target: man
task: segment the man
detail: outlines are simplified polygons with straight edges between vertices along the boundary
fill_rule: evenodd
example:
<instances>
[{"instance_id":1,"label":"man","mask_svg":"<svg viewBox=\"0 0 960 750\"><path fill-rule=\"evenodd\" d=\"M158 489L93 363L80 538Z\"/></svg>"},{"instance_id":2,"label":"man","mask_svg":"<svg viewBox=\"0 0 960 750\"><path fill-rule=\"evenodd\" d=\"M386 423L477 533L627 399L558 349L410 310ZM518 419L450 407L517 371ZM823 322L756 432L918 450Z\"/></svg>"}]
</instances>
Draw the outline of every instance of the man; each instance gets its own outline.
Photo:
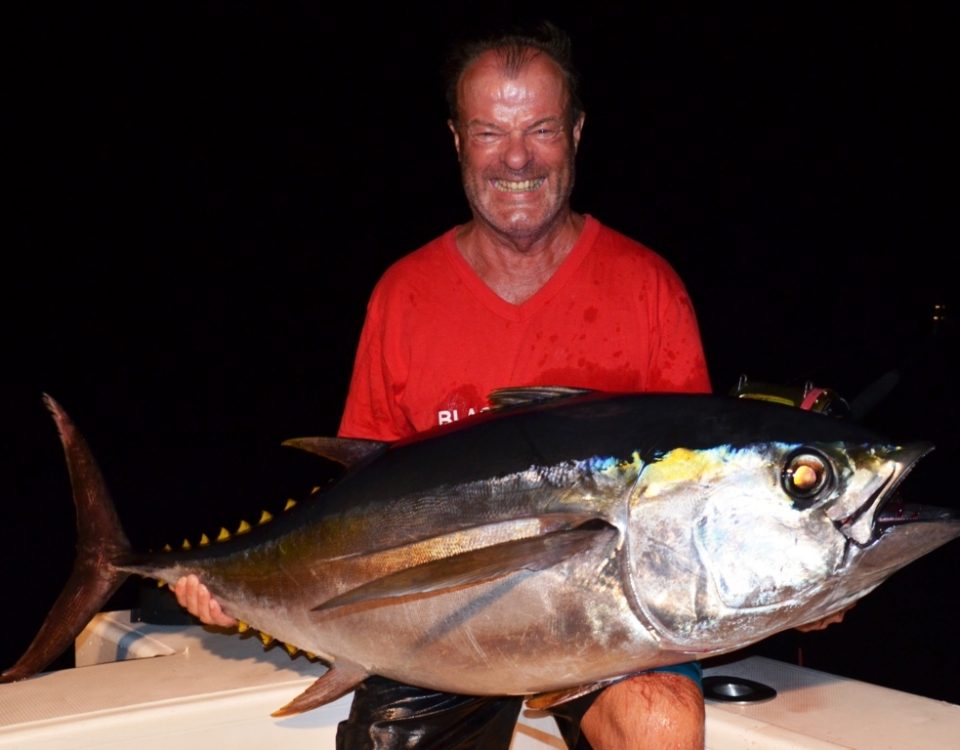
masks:
<instances>
[{"instance_id":1,"label":"man","mask_svg":"<svg viewBox=\"0 0 960 750\"><path fill-rule=\"evenodd\" d=\"M486 395L498 387L532 385L565 385L613 391L709 391L710 385L693 308L681 281L666 262L650 250L570 208L575 156L584 123L566 36L549 25L533 36L509 35L464 47L453 61L448 94L451 130L473 219L397 262L385 273L371 296L339 435L390 441L478 412L488 406ZM350 718L339 727L337 748L508 748L521 704L520 698L458 697L371 677L356 691ZM704 709L696 664L677 668L640 674L557 710L559 724L572 747L585 736L594 748L702 748ZM177 600L205 622L222 625L234 623L193 577L177 582Z\"/></svg>"}]
</instances>

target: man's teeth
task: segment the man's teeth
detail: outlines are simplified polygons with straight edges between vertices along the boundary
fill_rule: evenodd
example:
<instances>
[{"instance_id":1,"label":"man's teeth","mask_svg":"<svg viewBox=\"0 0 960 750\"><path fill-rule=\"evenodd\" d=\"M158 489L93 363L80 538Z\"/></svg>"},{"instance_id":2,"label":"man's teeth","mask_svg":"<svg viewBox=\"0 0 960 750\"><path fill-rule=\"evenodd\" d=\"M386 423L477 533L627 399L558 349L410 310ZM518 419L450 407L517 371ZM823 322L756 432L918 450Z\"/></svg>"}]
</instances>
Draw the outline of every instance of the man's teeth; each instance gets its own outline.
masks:
<instances>
[{"instance_id":1,"label":"man's teeth","mask_svg":"<svg viewBox=\"0 0 960 750\"><path fill-rule=\"evenodd\" d=\"M522 192L536 190L541 186L544 180L542 177L538 179L533 179L520 181L494 180L493 183L496 189L508 192Z\"/></svg>"}]
</instances>

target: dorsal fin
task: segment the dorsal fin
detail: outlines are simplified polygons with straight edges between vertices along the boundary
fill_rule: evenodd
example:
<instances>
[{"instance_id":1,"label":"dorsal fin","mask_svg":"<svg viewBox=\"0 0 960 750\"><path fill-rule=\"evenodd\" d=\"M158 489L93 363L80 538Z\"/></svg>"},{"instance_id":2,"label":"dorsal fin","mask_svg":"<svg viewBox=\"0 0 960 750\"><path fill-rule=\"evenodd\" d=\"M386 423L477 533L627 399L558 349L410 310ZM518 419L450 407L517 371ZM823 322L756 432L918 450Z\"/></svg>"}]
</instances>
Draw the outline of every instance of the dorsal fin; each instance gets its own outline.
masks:
<instances>
[{"instance_id":1,"label":"dorsal fin","mask_svg":"<svg viewBox=\"0 0 960 750\"><path fill-rule=\"evenodd\" d=\"M487 396L492 405L496 410L532 405L556 400L572 398L594 392L588 389L564 386L529 386L525 387L508 387L495 390Z\"/></svg>"},{"instance_id":2,"label":"dorsal fin","mask_svg":"<svg viewBox=\"0 0 960 750\"><path fill-rule=\"evenodd\" d=\"M347 468L351 468L366 462L379 455L387 448L388 443L371 440L319 436L315 437L294 438L283 441L282 445L293 447L312 453L336 462Z\"/></svg>"}]
</instances>

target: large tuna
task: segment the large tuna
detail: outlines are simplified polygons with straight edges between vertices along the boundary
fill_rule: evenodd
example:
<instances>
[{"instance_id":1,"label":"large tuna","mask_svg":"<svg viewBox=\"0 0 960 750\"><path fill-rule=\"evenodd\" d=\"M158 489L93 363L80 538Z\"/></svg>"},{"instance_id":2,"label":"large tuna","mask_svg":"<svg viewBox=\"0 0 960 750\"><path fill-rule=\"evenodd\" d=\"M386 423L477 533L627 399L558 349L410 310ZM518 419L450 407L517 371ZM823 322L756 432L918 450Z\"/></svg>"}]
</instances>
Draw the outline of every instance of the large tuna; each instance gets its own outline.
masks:
<instances>
[{"instance_id":1,"label":"large tuna","mask_svg":"<svg viewBox=\"0 0 960 750\"><path fill-rule=\"evenodd\" d=\"M543 391L513 391L499 397L522 402L393 445L314 438L290 442L346 463L349 469L339 483L248 534L193 551L145 555L131 552L98 469L81 435L60 407L48 398L66 452L78 513L78 553L72 577L25 655L1 679L8 681L33 675L63 651L130 572L167 581L194 572L237 619L329 662L329 671L276 715L306 710L333 700L373 673L425 687L460 693L529 695L540 708L636 670L729 652L849 606L907 563L960 535L960 517L945 510L890 502L899 483L931 445L894 445L847 421L776 404L714 396L579 393L528 405Z\"/></svg>"}]
</instances>

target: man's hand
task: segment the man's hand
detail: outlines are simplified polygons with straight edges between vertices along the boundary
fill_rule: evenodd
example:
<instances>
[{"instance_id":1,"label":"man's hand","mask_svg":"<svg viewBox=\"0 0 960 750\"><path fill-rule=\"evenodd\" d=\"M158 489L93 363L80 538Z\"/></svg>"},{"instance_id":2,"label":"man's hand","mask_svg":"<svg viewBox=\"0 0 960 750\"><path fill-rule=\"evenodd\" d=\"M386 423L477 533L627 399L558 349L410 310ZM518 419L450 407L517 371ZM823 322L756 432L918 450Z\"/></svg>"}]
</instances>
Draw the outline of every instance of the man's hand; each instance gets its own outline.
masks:
<instances>
[{"instance_id":1,"label":"man's hand","mask_svg":"<svg viewBox=\"0 0 960 750\"><path fill-rule=\"evenodd\" d=\"M705 706L699 687L690 678L667 672L647 672L624 680L604 689L582 719L581 731L595 750L703 750L705 739Z\"/></svg>"},{"instance_id":2,"label":"man's hand","mask_svg":"<svg viewBox=\"0 0 960 750\"><path fill-rule=\"evenodd\" d=\"M172 588L180 605L187 609L190 613L201 620L205 624L223 627L234 627L238 621L222 612L219 602L211 597L209 590L200 582L196 575L190 575L180 578Z\"/></svg>"},{"instance_id":3,"label":"man's hand","mask_svg":"<svg viewBox=\"0 0 960 750\"><path fill-rule=\"evenodd\" d=\"M852 604L847 607L821 619L796 627L796 630L803 632L820 631L832 624L839 623L843 621L845 615L854 605Z\"/></svg>"}]
</instances>

